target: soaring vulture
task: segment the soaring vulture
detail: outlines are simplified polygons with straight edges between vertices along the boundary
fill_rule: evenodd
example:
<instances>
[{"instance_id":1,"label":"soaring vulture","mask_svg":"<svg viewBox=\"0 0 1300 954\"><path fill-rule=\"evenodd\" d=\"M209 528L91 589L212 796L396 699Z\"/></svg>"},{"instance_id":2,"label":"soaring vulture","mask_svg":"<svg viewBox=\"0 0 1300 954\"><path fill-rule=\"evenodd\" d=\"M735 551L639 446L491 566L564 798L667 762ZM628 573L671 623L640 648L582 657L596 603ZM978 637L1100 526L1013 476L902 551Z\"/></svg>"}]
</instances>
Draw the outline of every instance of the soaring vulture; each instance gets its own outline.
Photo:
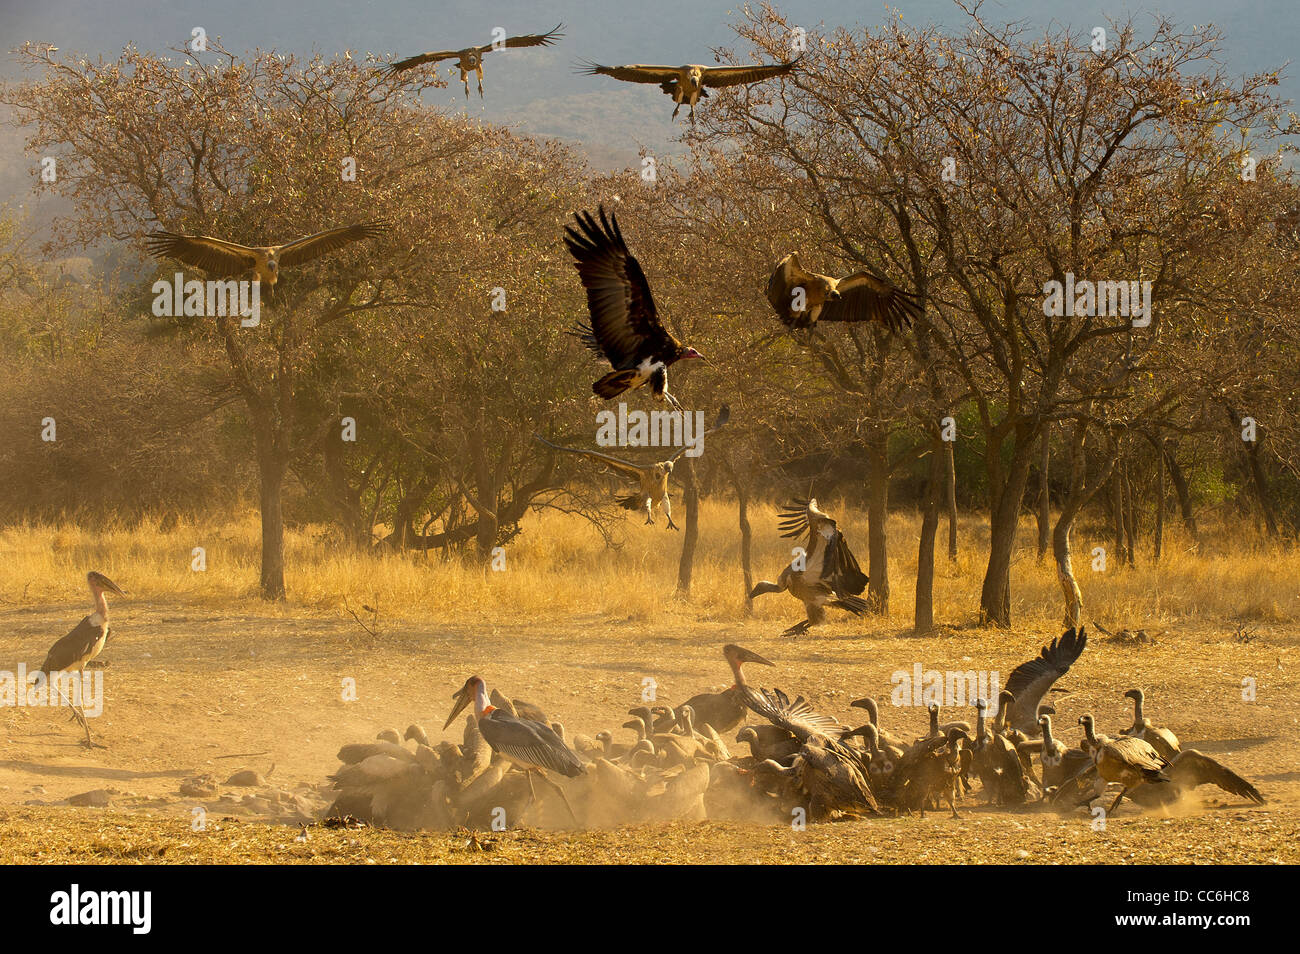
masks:
<instances>
[{"instance_id":1,"label":"soaring vulture","mask_svg":"<svg viewBox=\"0 0 1300 954\"><path fill-rule=\"evenodd\" d=\"M827 605L844 609L857 616L867 611L867 603L859 597L869 581L838 529L834 519L820 510L815 499L790 504L782 513L782 537L794 537L808 530L802 569L796 569L793 562L782 571L777 582L759 581L750 592L751 599L761 594L786 591L804 603L807 619L785 630L781 635L796 635L825 620Z\"/></svg>"},{"instance_id":2,"label":"soaring vulture","mask_svg":"<svg viewBox=\"0 0 1300 954\"><path fill-rule=\"evenodd\" d=\"M819 321L852 322L879 322L895 334L908 327L922 314L923 308L919 298L866 271L858 271L839 279L806 270L802 267L797 253L790 253L778 263L768 282L767 297L781 321L792 329L809 328Z\"/></svg>"},{"instance_id":3,"label":"soaring vulture","mask_svg":"<svg viewBox=\"0 0 1300 954\"><path fill-rule=\"evenodd\" d=\"M589 212L574 213L579 228L565 227L565 241L586 291L591 324L575 332L592 351L609 361L614 370L593 383L593 392L607 400L650 382L654 395L680 411L682 407L667 389L667 367L679 360L704 357L694 349L682 345L661 323L645 276L636 258L629 253L614 214L607 217L602 205L599 209L599 221Z\"/></svg>"},{"instance_id":4,"label":"soaring vulture","mask_svg":"<svg viewBox=\"0 0 1300 954\"><path fill-rule=\"evenodd\" d=\"M339 249L351 243L383 234L388 229L384 223L369 223L331 228L282 245L252 247L204 235L190 235L163 231L151 233L146 240L149 251L160 259L171 258L202 269L214 278L230 277L252 270L262 283L272 287L276 284L280 267L298 265Z\"/></svg>"},{"instance_id":5,"label":"soaring vulture","mask_svg":"<svg viewBox=\"0 0 1300 954\"><path fill-rule=\"evenodd\" d=\"M1081 655L1087 643L1085 629L1081 628L1068 630L1041 650L1039 656L1019 665L1011 673L1004 688L1015 697L1006 721L1013 727L1030 736L1035 736L1041 731L1038 719L1041 700L1059 678L1065 674Z\"/></svg>"},{"instance_id":6,"label":"soaring vulture","mask_svg":"<svg viewBox=\"0 0 1300 954\"><path fill-rule=\"evenodd\" d=\"M784 63L762 65L709 67L700 65L666 66L636 64L620 66L605 66L594 63L586 63L581 71L589 75L606 75L621 81L657 85L677 103L671 117L676 118L682 104L686 103L690 109L690 120L694 122L694 109L700 98L708 96L707 89L749 84L790 73L798 63L798 59Z\"/></svg>"},{"instance_id":7,"label":"soaring vulture","mask_svg":"<svg viewBox=\"0 0 1300 954\"><path fill-rule=\"evenodd\" d=\"M675 461L690 448L684 446L667 459L648 465L637 465L597 451L566 447L554 444L539 435L534 435L538 441L556 450L577 454L599 462L620 475L638 483L640 487L638 492L614 499L623 508L630 511L645 511L647 525L653 525L654 506L659 506L667 520L667 529L681 529L673 522L668 487L668 479L672 472ZM724 405L713 425L701 436L706 436L718 430L728 422L730 413L729 407Z\"/></svg>"},{"instance_id":8,"label":"soaring vulture","mask_svg":"<svg viewBox=\"0 0 1300 954\"><path fill-rule=\"evenodd\" d=\"M392 74L400 73L426 63L456 58L466 97L469 97L468 77L471 72L475 73L481 99L483 95L482 78L482 57L488 53L503 48L509 49L551 45L561 36L562 22L548 33L524 35L506 38L501 46L492 43L463 49L428 52L388 64L387 70Z\"/></svg>"}]
</instances>

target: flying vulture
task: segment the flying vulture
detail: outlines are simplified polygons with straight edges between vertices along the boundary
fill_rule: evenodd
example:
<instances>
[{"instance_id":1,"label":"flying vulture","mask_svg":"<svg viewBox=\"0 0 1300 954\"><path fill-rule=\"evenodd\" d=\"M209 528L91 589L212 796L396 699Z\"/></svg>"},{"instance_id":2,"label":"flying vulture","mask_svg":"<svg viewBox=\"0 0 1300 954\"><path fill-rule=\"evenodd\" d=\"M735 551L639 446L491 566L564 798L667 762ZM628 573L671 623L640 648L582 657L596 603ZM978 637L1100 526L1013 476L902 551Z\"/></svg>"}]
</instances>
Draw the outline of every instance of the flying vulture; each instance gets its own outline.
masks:
<instances>
[{"instance_id":1,"label":"flying vulture","mask_svg":"<svg viewBox=\"0 0 1300 954\"><path fill-rule=\"evenodd\" d=\"M862 615L869 606L859 596L869 582L837 527L835 520L820 510L815 499L789 504L782 513L782 537L795 537L807 529L808 537L801 569L796 569L794 561L782 571L777 582L759 581L750 592L751 599L761 594L786 591L804 603L807 619L785 630L781 635L796 635L805 632L810 626L824 622L826 605L844 609L855 615Z\"/></svg>"},{"instance_id":2,"label":"flying vulture","mask_svg":"<svg viewBox=\"0 0 1300 954\"><path fill-rule=\"evenodd\" d=\"M778 263L768 282L767 297L782 322L792 328L809 328L819 321L856 322L876 321L896 333L907 327L923 312L919 298L866 271L859 271L838 279L804 270L796 253L791 253Z\"/></svg>"},{"instance_id":3,"label":"flying vulture","mask_svg":"<svg viewBox=\"0 0 1300 954\"><path fill-rule=\"evenodd\" d=\"M636 259L629 253L614 214L607 217L602 205L599 209L599 221L589 212L574 213L579 228L566 227L565 241L586 290L591 326L580 325L576 335L594 352L610 362L614 370L593 383L593 391L607 401L649 382L655 396L681 412L681 406L667 390L667 367L679 360L704 357L694 349L683 346L660 322L646 277Z\"/></svg>"},{"instance_id":4,"label":"flying vulture","mask_svg":"<svg viewBox=\"0 0 1300 954\"><path fill-rule=\"evenodd\" d=\"M658 85L677 104L671 117L676 118L682 104L686 103L690 109L690 120L694 122L694 109L700 98L708 96L707 89L749 84L790 73L798 63L797 59L785 63L761 65L708 67L699 65L669 66L643 65L605 66L594 63L586 63L581 71L589 75L606 75L621 81Z\"/></svg>"},{"instance_id":5,"label":"flying vulture","mask_svg":"<svg viewBox=\"0 0 1300 954\"><path fill-rule=\"evenodd\" d=\"M556 445L538 435L534 435L538 441L556 450L577 454L599 462L620 475L640 483L640 491L616 499L617 504L630 511L645 511L647 525L653 525L654 508L658 504L667 520L667 528L675 530L681 529L672 521L670 500L668 490L668 480L675 462L689 447L683 447L667 459L648 465L637 465L600 452ZM712 426L701 436L708 436L728 423L730 412L729 407L724 406Z\"/></svg>"},{"instance_id":6,"label":"flying vulture","mask_svg":"<svg viewBox=\"0 0 1300 954\"><path fill-rule=\"evenodd\" d=\"M493 43L459 50L448 50L423 53L389 64L387 70L393 75L426 63L457 58L466 97L469 97L468 77L471 72L475 73L481 99L483 95L482 80L482 56L500 48L519 48L552 45L555 40L564 36L560 31L564 24L559 24L551 31L544 34L532 34L505 38L501 47Z\"/></svg>"},{"instance_id":7,"label":"flying vulture","mask_svg":"<svg viewBox=\"0 0 1300 954\"><path fill-rule=\"evenodd\" d=\"M388 230L383 222L336 227L319 232L283 245L252 247L204 235L189 235L163 231L152 233L146 239L149 252L160 259L171 258L202 269L211 276L221 278L234 276L252 270L261 282L271 287L276 284L280 267L298 265L339 249L353 242L378 236Z\"/></svg>"}]
</instances>

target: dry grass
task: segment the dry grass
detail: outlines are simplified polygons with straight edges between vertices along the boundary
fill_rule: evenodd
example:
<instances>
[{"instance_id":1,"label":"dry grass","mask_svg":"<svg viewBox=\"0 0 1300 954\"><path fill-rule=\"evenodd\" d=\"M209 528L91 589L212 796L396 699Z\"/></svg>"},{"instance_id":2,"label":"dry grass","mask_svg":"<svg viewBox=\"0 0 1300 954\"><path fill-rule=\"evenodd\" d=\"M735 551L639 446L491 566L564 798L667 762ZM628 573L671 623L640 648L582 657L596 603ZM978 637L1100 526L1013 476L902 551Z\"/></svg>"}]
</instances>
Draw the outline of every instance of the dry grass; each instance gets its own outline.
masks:
<instances>
[{"instance_id":1,"label":"dry grass","mask_svg":"<svg viewBox=\"0 0 1300 954\"><path fill-rule=\"evenodd\" d=\"M630 519L616 531L619 548L610 549L582 518L555 513L531 517L506 550L506 572L433 555L401 556L341 551L324 528L306 527L288 532L286 563L290 601L277 611L291 617L303 607L346 615L343 603L379 605L381 619L439 622L495 617L503 607L538 620L587 612L639 621L739 620L744 616L735 507L725 501L706 501L689 605L669 598L675 587L680 535ZM84 571L96 567L118 581L137 598L178 600L190 605L267 609L256 596L259 544L256 514L228 523L182 524L166 534L155 531L158 521L99 529L36 525L0 531L0 600L23 606L80 598ZM1085 597L1085 616L1112 628L1162 628L1194 621L1289 623L1300 618L1300 552L1239 532L1210 532L1200 554L1176 528L1167 535L1164 559L1156 566L1144 551L1136 569L1117 567L1112 553L1105 573L1092 572L1092 547L1110 543L1085 529L1075 533L1076 570ZM935 586L936 620L942 624L965 626L975 617L987 550L987 525L970 515L959 522L959 560L938 559ZM1013 570L1013 617L1018 625L1055 624L1063 611L1051 560L1036 563L1032 520L1025 520ZM906 628L911 621L919 518L897 513L890 520L891 627ZM755 574L771 579L790 558L789 542L776 537L774 507L752 507ZM799 609L785 597L767 597L756 604L758 619L794 621ZM861 513L839 510L840 522L865 564L865 518ZM191 571L192 547L206 548L207 572Z\"/></svg>"},{"instance_id":2,"label":"dry grass","mask_svg":"<svg viewBox=\"0 0 1300 954\"><path fill-rule=\"evenodd\" d=\"M463 834L310 831L306 839L240 803L248 789L224 787L206 834L188 830L193 801L178 792L187 775L212 773L220 780L246 766L268 774L271 788L321 799L340 744L370 739L381 728L420 722L437 738L453 691L474 671L507 692L542 704L574 734L615 729L651 674L668 704L725 682L720 644L739 641L779 663L758 675L847 722L860 715L847 702L869 692L888 703L892 672L912 668L1008 670L1060 631L1058 591L1051 570L1036 565L1027 527L1014 578L1015 627L1005 632L972 626L985 553L980 521L963 522L959 563L940 558L936 597L939 631L919 638L909 634L916 519L894 517L893 616L856 620L837 613L827 625L795 640L775 635L802 615L798 604L781 594L760 600L756 619L743 616L734 511L717 501L705 510L692 601L672 599L680 536L628 521L619 550L606 550L586 524L556 514L530 524L509 549L505 573L431 559L342 554L310 527L289 535L290 601L270 606L256 597L256 522L181 527L174 531L29 527L0 533L0 669L33 662L85 612L84 570L101 568L133 594L114 603L115 634L105 652L105 709L92 728L108 748L86 752L62 711L0 708L0 862L282 862L741 861L764 862L873 861L1078 863L1297 860L1300 828L1300 679L1293 655L1300 640L1297 555L1222 535L1235 549L1197 556L1173 540L1161 566L1082 575L1088 619L1158 634L1153 644L1126 645L1095 638L1067 679L1071 693L1055 698L1062 736L1074 742L1078 715L1091 711L1113 733L1130 714L1121 693L1134 683L1148 689L1152 717L1258 784L1270 803L1259 809L1208 788L1173 818L1122 807L1105 832L1092 831L1089 816L996 810L966 802L961 821L943 817L880 819L792 831L786 826L706 823L577 832L514 831L486 836L491 851L466 850ZM790 558L769 507L755 509L756 571L771 576ZM345 596L354 609L379 599L379 639L368 637L342 608ZM883 717L904 736L923 731L924 711L889 707ZM110 791L109 809L71 809L64 800L94 788ZM842 522L862 553L863 520L848 512ZM207 547L208 572L190 572L190 550ZM1258 700L1241 700L1246 675L1258 682ZM341 680L356 680L356 701L340 698ZM1249 620L1257 639L1234 638L1240 620ZM1079 532L1081 555L1095 542Z\"/></svg>"}]
</instances>

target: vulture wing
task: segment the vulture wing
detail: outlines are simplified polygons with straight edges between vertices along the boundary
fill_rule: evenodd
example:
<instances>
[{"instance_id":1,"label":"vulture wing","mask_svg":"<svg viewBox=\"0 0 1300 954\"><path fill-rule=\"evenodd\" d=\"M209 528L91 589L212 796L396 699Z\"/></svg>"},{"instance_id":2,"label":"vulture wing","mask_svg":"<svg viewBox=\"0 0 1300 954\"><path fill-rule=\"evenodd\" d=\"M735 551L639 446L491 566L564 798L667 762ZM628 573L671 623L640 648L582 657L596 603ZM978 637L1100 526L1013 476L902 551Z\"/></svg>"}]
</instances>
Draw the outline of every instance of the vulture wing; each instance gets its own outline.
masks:
<instances>
[{"instance_id":1,"label":"vulture wing","mask_svg":"<svg viewBox=\"0 0 1300 954\"><path fill-rule=\"evenodd\" d=\"M680 349L680 344L660 323L648 283L638 262L627 249L615 215L606 216L603 206L599 208L599 220L589 212L575 214L579 228L566 227L565 242L575 260L582 284L586 288L591 324L591 336L616 370L632 367L647 353L666 353Z\"/></svg>"},{"instance_id":2,"label":"vulture wing","mask_svg":"<svg viewBox=\"0 0 1300 954\"><path fill-rule=\"evenodd\" d=\"M863 592L869 581L846 542L842 533L837 528L827 545L827 554L823 565L822 578L832 586L836 596L859 595Z\"/></svg>"},{"instance_id":3,"label":"vulture wing","mask_svg":"<svg viewBox=\"0 0 1300 954\"><path fill-rule=\"evenodd\" d=\"M445 50L419 54L389 64L386 68L389 73L395 73L402 72L423 64L431 62L436 62L460 57L462 50Z\"/></svg>"},{"instance_id":4,"label":"vulture wing","mask_svg":"<svg viewBox=\"0 0 1300 954\"><path fill-rule=\"evenodd\" d=\"M282 266L292 266L300 264L341 248L353 242L378 236L386 232L389 228L383 223L365 223L328 229L294 241L278 248L279 261Z\"/></svg>"},{"instance_id":5,"label":"vulture wing","mask_svg":"<svg viewBox=\"0 0 1300 954\"><path fill-rule=\"evenodd\" d=\"M1011 726L1029 735L1037 735L1040 730L1037 721L1037 712L1041 700L1057 679L1067 672L1086 647L1086 633L1082 627L1077 630L1071 629L1042 649L1038 657L1021 664L1012 671L1004 688L1016 697L1010 717Z\"/></svg>"},{"instance_id":6,"label":"vulture wing","mask_svg":"<svg viewBox=\"0 0 1300 954\"><path fill-rule=\"evenodd\" d=\"M506 48L519 48L552 45L556 39L561 38L565 35L559 32L563 27L563 22L547 33L543 34L531 34L512 37L508 37L504 42ZM484 54L497 49L494 45L490 43L478 48L478 52Z\"/></svg>"},{"instance_id":7,"label":"vulture wing","mask_svg":"<svg viewBox=\"0 0 1300 954\"><path fill-rule=\"evenodd\" d=\"M752 686L745 685L736 687L739 698L745 706L773 724L789 732L802 742L806 742L812 737L837 738L846 728L838 723L834 718L818 713L800 696L792 703L782 690L756 689Z\"/></svg>"},{"instance_id":8,"label":"vulture wing","mask_svg":"<svg viewBox=\"0 0 1300 954\"><path fill-rule=\"evenodd\" d=\"M702 82L705 87L720 88L752 83L792 72L799 60L784 63L764 65L744 66L711 67L704 70Z\"/></svg>"},{"instance_id":9,"label":"vulture wing","mask_svg":"<svg viewBox=\"0 0 1300 954\"><path fill-rule=\"evenodd\" d=\"M556 445L537 435L533 435L538 441L556 450L572 453L598 461L627 476L637 479L641 476L642 469L631 463L599 452Z\"/></svg>"},{"instance_id":10,"label":"vulture wing","mask_svg":"<svg viewBox=\"0 0 1300 954\"><path fill-rule=\"evenodd\" d=\"M594 63L586 63L581 71L589 75L606 75L621 81L650 84L676 83L680 79L681 67L636 64L620 66L605 66Z\"/></svg>"},{"instance_id":11,"label":"vulture wing","mask_svg":"<svg viewBox=\"0 0 1300 954\"><path fill-rule=\"evenodd\" d=\"M800 327L807 323L807 312L796 315L792 308L794 290L799 287L805 287L813 276L802 268L797 253L790 253L780 261L770 276L767 288L767 297L782 322L791 327Z\"/></svg>"},{"instance_id":12,"label":"vulture wing","mask_svg":"<svg viewBox=\"0 0 1300 954\"><path fill-rule=\"evenodd\" d=\"M210 275L222 277L235 275L254 267L256 263L256 257L252 248L212 237L201 235L187 235L164 231L149 234L145 241L150 253L159 258L171 258L202 269Z\"/></svg>"},{"instance_id":13,"label":"vulture wing","mask_svg":"<svg viewBox=\"0 0 1300 954\"><path fill-rule=\"evenodd\" d=\"M707 436L717 431L728 423L730 415L730 409L728 405L723 405L715 421L712 425L701 437ZM688 448L683 447L668 459L669 462L675 462L679 457L683 455Z\"/></svg>"},{"instance_id":14,"label":"vulture wing","mask_svg":"<svg viewBox=\"0 0 1300 954\"><path fill-rule=\"evenodd\" d=\"M1265 800L1259 791L1249 782L1215 760L1194 749L1182 751L1165 771L1178 788L1193 788L1203 784L1213 784L1228 792L1258 804L1264 804Z\"/></svg>"},{"instance_id":15,"label":"vulture wing","mask_svg":"<svg viewBox=\"0 0 1300 954\"><path fill-rule=\"evenodd\" d=\"M819 321L865 322L872 321L881 323L895 333L909 327L924 311L918 297L866 272L857 272L839 281L837 286L841 299L827 301L820 312Z\"/></svg>"}]
</instances>

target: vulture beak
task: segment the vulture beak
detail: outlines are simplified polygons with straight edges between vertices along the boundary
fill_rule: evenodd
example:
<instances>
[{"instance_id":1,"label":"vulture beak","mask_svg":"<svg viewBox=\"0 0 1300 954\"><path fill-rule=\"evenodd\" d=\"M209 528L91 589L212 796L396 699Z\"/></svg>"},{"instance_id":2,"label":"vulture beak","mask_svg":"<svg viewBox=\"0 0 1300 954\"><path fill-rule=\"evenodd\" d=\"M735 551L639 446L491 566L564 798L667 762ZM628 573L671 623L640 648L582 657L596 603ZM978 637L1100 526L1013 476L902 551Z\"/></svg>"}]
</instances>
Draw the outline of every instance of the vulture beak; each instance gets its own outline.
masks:
<instances>
[{"instance_id":1,"label":"vulture beak","mask_svg":"<svg viewBox=\"0 0 1300 954\"><path fill-rule=\"evenodd\" d=\"M832 289L828 291L826 296L827 300L836 301L840 300L842 296L837 290Z\"/></svg>"},{"instance_id":2,"label":"vulture beak","mask_svg":"<svg viewBox=\"0 0 1300 954\"><path fill-rule=\"evenodd\" d=\"M688 348L683 357L684 359L699 358L704 358L704 356L694 348Z\"/></svg>"},{"instance_id":3,"label":"vulture beak","mask_svg":"<svg viewBox=\"0 0 1300 954\"><path fill-rule=\"evenodd\" d=\"M457 693L453 694L455 704L444 725L444 730L449 727L456 718L469 704L473 697L474 691L474 677L471 677Z\"/></svg>"}]
</instances>

